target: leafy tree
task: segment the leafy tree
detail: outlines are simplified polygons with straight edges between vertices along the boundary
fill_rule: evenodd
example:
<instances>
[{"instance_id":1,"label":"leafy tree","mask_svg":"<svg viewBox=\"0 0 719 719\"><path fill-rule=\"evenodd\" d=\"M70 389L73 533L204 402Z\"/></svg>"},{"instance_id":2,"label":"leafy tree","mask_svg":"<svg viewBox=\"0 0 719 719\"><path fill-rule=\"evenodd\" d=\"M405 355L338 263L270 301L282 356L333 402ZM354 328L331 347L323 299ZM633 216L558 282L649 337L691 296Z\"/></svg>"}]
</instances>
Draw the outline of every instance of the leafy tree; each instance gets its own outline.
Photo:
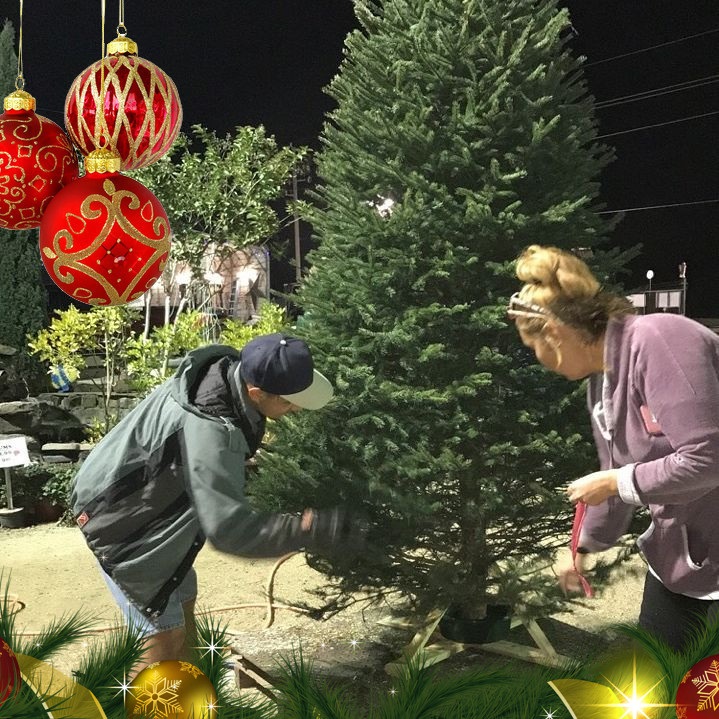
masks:
<instances>
[{"instance_id":1,"label":"leafy tree","mask_svg":"<svg viewBox=\"0 0 719 719\"><path fill-rule=\"evenodd\" d=\"M42 367L27 352L27 336L36 332L47 323L47 296L41 281L41 262L38 248L36 231L16 230L0 230L0 244L2 248L0 255L0 343L15 347L20 351L15 360L15 365L32 390L45 389L47 384Z\"/></svg>"},{"instance_id":2,"label":"leafy tree","mask_svg":"<svg viewBox=\"0 0 719 719\"><path fill-rule=\"evenodd\" d=\"M3 98L12 92L15 88L15 82L17 75L17 56L15 50L15 34L14 27L11 21L6 19L0 32L0 92Z\"/></svg>"},{"instance_id":3,"label":"leafy tree","mask_svg":"<svg viewBox=\"0 0 719 719\"><path fill-rule=\"evenodd\" d=\"M340 503L366 511L370 523L369 548L355 561L312 559L328 577L328 607L342 608L359 589L385 596L396 593L424 608L457 605L465 617L482 616L488 603L507 603L535 616L552 611L563 602L548 568L559 544L565 544L571 509L559 489L570 479L590 471L595 461L580 390L543 371L521 346L505 315L506 301L517 288L512 259L529 243L595 248L593 262L605 277L625 261L616 253L596 249L611 227L597 212L598 176L612 154L596 142L596 121L579 62L567 48L569 18L554 0L359 0L354 4L362 27L349 36L341 70L328 89L337 106L326 123L318 167L321 183L307 212L319 247L309 256L313 266L298 296L308 318L299 329L310 342L318 365L334 382L337 399L323 412L302 413L277 423L277 452L265 453L253 490L259 503L275 509Z\"/></svg>"},{"instance_id":4,"label":"leafy tree","mask_svg":"<svg viewBox=\"0 0 719 719\"><path fill-rule=\"evenodd\" d=\"M188 312L179 316L177 321L171 324L154 328L148 338L133 336L125 344L128 377L133 388L144 395L168 378L175 371L170 362L171 359L182 357L186 352L209 342L202 331L206 318L201 312ZM268 302L261 306L258 321L252 325L233 320L227 320L223 323L219 336L219 343L240 348L259 335L283 331L288 325L283 309L278 306Z\"/></svg>"},{"instance_id":5,"label":"leafy tree","mask_svg":"<svg viewBox=\"0 0 719 719\"><path fill-rule=\"evenodd\" d=\"M132 336L125 345L128 377L134 389L144 395L171 375L174 369L170 367L170 359L180 356L202 344L202 315L198 312L190 312L180 315L175 323L153 328L148 338L141 336Z\"/></svg>"},{"instance_id":6,"label":"leafy tree","mask_svg":"<svg viewBox=\"0 0 719 719\"><path fill-rule=\"evenodd\" d=\"M168 296L176 283L175 271L178 263L186 264L192 272L192 281L187 289L186 298L198 293L206 299L209 287L203 276L210 269L216 271L217 263L222 263L238 250L265 242L277 232L282 221L274 205L292 173L305 154L304 148L278 147L273 137L266 135L263 127L238 127L233 135L221 137L199 125L192 127L192 137L181 135L170 153L154 164L137 172L135 176L155 193L167 211L173 232L171 259L163 279Z\"/></svg>"},{"instance_id":7,"label":"leafy tree","mask_svg":"<svg viewBox=\"0 0 719 719\"><path fill-rule=\"evenodd\" d=\"M226 322L220 336L220 343L240 348L256 337L259 336L288 330L288 321L283 308L270 302L264 302L260 306L257 322L253 324L249 324L238 322Z\"/></svg>"},{"instance_id":8,"label":"leafy tree","mask_svg":"<svg viewBox=\"0 0 719 719\"><path fill-rule=\"evenodd\" d=\"M74 305L64 311L57 311L48 328L41 330L28 344L31 352L52 365L61 364L71 382L77 381L82 370L88 366L88 357L101 356L104 369L104 377L90 378L102 395L104 421L102 429L106 433L117 420L110 408L112 395L126 367L126 347L132 322L138 319L138 311L123 306L94 307L88 312L80 312Z\"/></svg>"},{"instance_id":9,"label":"leafy tree","mask_svg":"<svg viewBox=\"0 0 719 719\"><path fill-rule=\"evenodd\" d=\"M48 328L42 330L29 340L29 350L41 360L53 366L61 365L72 383L85 376L90 356L101 356L105 373L103 377L89 377L103 397L104 422L95 429L100 436L108 431L118 419L110 410L112 396L121 378L126 377L133 389L143 396L171 376L175 369L169 360L181 357L187 352L208 342L203 331L205 318L201 312L184 313L172 324L154 328L147 339L135 330L134 325L139 318L138 312L125 306L109 307L94 307L85 313L72 306L67 310L57 311ZM281 331L288 325L282 308L268 302L262 305L258 322L252 326L231 319L223 324L219 342L240 348L258 335Z\"/></svg>"},{"instance_id":10,"label":"leafy tree","mask_svg":"<svg viewBox=\"0 0 719 719\"><path fill-rule=\"evenodd\" d=\"M38 248L36 231L13 231L0 229L0 245L2 249L0 256L0 343L20 349L15 365L33 390L45 384L42 368L25 351L26 335L40 329L47 321L47 296L41 281L41 262ZM10 21L6 20L0 33L0 97L4 98L13 91L17 70L17 58L14 48L14 28Z\"/></svg>"}]
</instances>

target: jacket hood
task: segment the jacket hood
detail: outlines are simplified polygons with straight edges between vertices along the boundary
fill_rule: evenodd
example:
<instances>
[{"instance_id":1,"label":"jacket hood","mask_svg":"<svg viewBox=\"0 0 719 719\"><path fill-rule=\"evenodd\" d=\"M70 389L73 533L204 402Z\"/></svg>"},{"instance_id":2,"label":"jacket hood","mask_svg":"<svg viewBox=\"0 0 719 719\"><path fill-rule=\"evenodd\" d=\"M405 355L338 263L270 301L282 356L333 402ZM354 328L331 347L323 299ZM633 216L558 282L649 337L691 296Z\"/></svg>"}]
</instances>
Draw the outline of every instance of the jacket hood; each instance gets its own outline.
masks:
<instances>
[{"instance_id":1,"label":"jacket hood","mask_svg":"<svg viewBox=\"0 0 719 719\"><path fill-rule=\"evenodd\" d=\"M201 347L188 353L183 359L174 376L169 380L171 387L171 395L180 405L189 410L198 413L196 409L189 402L189 392L198 379L203 368L222 357L227 356L237 360L241 359L241 353L236 348L226 345L213 344Z\"/></svg>"}]
</instances>

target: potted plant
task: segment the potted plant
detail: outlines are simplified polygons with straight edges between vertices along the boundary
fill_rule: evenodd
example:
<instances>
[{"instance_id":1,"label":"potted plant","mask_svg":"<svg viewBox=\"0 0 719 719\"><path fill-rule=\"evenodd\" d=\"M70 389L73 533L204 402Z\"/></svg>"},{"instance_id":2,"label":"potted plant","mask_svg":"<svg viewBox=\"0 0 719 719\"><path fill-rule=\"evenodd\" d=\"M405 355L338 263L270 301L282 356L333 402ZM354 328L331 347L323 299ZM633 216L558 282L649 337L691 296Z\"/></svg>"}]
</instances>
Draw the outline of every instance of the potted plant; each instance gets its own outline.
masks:
<instances>
[{"instance_id":1,"label":"potted plant","mask_svg":"<svg viewBox=\"0 0 719 719\"><path fill-rule=\"evenodd\" d=\"M61 464L33 463L26 466L17 468L12 483L13 499L14 503L23 502L23 525L16 522L16 526L22 526L26 523L42 523L58 521L68 510L68 501L69 489L77 468L75 464L65 463ZM7 488L0 490L0 498L9 503Z\"/></svg>"},{"instance_id":2,"label":"potted plant","mask_svg":"<svg viewBox=\"0 0 719 719\"><path fill-rule=\"evenodd\" d=\"M40 522L48 522L57 521L69 512L69 497L71 485L77 470L77 464L63 463L65 464L52 464L44 465L46 479L40 488L40 496L35 505L35 521Z\"/></svg>"},{"instance_id":3,"label":"potted plant","mask_svg":"<svg viewBox=\"0 0 719 719\"><path fill-rule=\"evenodd\" d=\"M25 522L25 511L24 507L16 507L14 501L12 484L11 471L9 467L4 467L5 483L4 491L7 508L0 510L0 526L7 528L18 528L24 526Z\"/></svg>"}]
</instances>

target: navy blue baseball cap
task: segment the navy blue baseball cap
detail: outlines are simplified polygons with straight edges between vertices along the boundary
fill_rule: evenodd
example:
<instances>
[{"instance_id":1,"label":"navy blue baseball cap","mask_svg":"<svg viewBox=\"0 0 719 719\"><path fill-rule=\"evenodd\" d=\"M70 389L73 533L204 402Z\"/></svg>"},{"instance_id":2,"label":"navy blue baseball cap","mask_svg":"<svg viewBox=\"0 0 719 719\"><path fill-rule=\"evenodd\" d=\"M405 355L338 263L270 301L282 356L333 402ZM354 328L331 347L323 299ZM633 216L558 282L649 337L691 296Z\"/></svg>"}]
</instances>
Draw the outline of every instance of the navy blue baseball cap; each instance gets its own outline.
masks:
<instances>
[{"instance_id":1,"label":"navy blue baseball cap","mask_svg":"<svg viewBox=\"0 0 719 719\"><path fill-rule=\"evenodd\" d=\"M330 381L315 369L310 349L304 341L281 333L276 333L255 338L242 348L240 373L244 381L269 393L278 395L304 409L316 410L326 405L333 396L333 389Z\"/></svg>"}]
</instances>

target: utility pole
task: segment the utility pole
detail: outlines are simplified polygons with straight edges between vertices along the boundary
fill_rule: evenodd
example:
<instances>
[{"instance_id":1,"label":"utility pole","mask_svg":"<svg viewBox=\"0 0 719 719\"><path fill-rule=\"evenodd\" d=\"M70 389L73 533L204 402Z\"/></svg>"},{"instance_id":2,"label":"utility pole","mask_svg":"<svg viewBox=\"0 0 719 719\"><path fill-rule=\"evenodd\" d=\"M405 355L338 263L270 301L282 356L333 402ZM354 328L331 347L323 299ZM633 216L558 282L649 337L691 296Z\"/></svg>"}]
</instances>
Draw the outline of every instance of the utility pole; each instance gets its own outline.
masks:
<instances>
[{"instance_id":1,"label":"utility pole","mask_svg":"<svg viewBox=\"0 0 719 719\"><path fill-rule=\"evenodd\" d=\"M292 172L292 191L286 190L286 196L292 198L293 203L293 219L292 221L294 233L295 289L298 287L302 279L302 261L301 248L300 225L300 218L296 206L299 199L299 183L311 183L312 170L311 157L307 156Z\"/></svg>"},{"instance_id":2,"label":"utility pole","mask_svg":"<svg viewBox=\"0 0 719 719\"><path fill-rule=\"evenodd\" d=\"M298 199L298 175L297 168L294 168L292 176L292 194L294 202L293 209L294 239L295 265L295 282L298 287L300 283L302 274L299 217L297 212L296 205Z\"/></svg>"},{"instance_id":3,"label":"utility pole","mask_svg":"<svg viewBox=\"0 0 719 719\"><path fill-rule=\"evenodd\" d=\"M679 264L679 277L682 281L681 302L681 306L680 311L682 315L686 315L686 304L687 282L687 263L683 262Z\"/></svg>"}]
</instances>

